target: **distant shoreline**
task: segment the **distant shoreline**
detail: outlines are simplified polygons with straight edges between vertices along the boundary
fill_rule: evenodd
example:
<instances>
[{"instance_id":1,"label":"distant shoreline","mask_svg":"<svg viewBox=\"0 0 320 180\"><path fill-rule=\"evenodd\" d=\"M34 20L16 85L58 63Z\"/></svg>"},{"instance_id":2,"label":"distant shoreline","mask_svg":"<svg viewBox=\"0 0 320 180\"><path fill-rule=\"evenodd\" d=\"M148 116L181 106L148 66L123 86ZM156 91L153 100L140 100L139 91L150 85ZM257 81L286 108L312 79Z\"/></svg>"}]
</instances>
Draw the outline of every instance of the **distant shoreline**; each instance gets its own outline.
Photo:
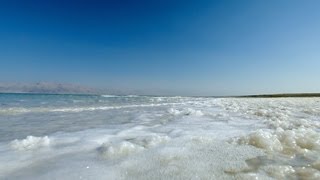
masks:
<instances>
[{"instance_id":1,"label":"distant shoreline","mask_svg":"<svg viewBox=\"0 0 320 180\"><path fill-rule=\"evenodd\" d=\"M72 96L70 95L75 96L90 96L90 95L94 96L98 96L101 94L87 93L46 93L40 92L42 93L32 92L0 92L0 96L2 94L19 95L68 95Z\"/></svg>"},{"instance_id":2,"label":"distant shoreline","mask_svg":"<svg viewBox=\"0 0 320 180\"><path fill-rule=\"evenodd\" d=\"M252 95L248 95L228 96L180 96L183 97L202 97L221 98L287 98L302 97L300 98L307 97L320 97L320 93L287 93L289 94L284 93L282 94L270 94ZM103 93L53 93L47 92L49 93L39 92L40 93L34 92L0 92L0 96L2 94L22 95L70 95L77 96L75 95L82 96L100 96L105 94ZM159 97L163 95L136 95L138 96L142 96ZM126 96L126 94L122 94L120 95L118 94L114 96ZM175 95L167 95L167 97L175 97Z\"/></svg>"},{"instance_id":3,"label":"distant shoreline","mask_svg":"<svg viewBox=\"0 0 320 180\"><path fill-rule=\"evenodd\" d=\"M251 95L237 96L233 96L235 97L252 98L282 98L299 97L320 97L320 93L290 93L286 94L271 94L255 95Z\"/></svg>"}]
</instances>

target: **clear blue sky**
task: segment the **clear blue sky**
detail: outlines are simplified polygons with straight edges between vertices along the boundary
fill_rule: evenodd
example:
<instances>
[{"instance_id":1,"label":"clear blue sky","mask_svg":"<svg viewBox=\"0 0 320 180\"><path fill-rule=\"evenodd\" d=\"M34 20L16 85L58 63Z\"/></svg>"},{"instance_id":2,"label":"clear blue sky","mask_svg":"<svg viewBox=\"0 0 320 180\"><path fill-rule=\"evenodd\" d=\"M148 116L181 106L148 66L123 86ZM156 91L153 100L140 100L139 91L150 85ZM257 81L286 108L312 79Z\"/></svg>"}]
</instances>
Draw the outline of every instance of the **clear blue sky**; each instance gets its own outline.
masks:
<instances>
[{"instance_id":1,"label":"clear blue sky","mask_svg":"<svg viewBox=\"0 0 320 180\"><path fill-rule=\"evenodd\" d=\"M2 0L0 4L0 82L36 82L40 81L72 83L108 88L128 90L142 90L146 93L163 93L199 95L217 95L295 92L320 92L320 1L312 0L305 1L287 0L242 0L227 1L201 0L108 0L103 1L91 0L36 0Z\"/></svg>"}]
</instances>

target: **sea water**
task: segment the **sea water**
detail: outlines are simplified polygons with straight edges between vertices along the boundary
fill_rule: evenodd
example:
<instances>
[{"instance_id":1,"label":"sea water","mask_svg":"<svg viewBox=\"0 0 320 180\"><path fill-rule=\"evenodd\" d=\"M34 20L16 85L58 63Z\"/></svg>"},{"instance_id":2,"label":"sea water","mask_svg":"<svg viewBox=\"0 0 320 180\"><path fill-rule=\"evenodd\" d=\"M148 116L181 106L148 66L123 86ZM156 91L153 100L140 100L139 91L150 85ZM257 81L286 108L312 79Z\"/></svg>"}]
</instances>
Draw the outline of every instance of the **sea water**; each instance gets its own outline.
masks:
<instances>
[{"instance_id":1,"label":"sea water","mask_svg":"<svg viewBox=\"0 0 320 180\"><path fill-rule=\"evenodd\" d=\"M0 94L0 179L121 179L320 179L320 98L229 98L173 97L91 95L52 95L30 94Z\"/></svg>"}]
</instances>

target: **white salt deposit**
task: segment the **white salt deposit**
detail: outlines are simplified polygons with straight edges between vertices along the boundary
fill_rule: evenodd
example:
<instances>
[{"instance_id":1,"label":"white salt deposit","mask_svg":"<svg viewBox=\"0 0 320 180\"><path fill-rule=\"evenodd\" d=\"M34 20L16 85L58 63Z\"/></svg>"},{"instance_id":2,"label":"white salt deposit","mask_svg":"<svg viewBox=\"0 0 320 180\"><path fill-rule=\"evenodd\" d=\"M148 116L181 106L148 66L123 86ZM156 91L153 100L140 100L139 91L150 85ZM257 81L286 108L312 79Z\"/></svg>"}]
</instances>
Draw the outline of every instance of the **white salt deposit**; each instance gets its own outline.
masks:
<instances>
[{"instance_id":1,"label":"white salt deposit","mask_svg":"<svg viewBox=\"0 0 320 180\"><path fill-rule=\"evenodd\" d=\"M279 98L275 99L243 98L206 98L121 96L67 97L62 95L43 102L43 99L37 101L37 96L22 102L30 105L23 104L18 107L8 99L8 107L3 107L0 112L0 179L131 179L320 179L320 98ZM45 104L47 107L40 107L39 104Z\"/></svg>"}]
</instances>

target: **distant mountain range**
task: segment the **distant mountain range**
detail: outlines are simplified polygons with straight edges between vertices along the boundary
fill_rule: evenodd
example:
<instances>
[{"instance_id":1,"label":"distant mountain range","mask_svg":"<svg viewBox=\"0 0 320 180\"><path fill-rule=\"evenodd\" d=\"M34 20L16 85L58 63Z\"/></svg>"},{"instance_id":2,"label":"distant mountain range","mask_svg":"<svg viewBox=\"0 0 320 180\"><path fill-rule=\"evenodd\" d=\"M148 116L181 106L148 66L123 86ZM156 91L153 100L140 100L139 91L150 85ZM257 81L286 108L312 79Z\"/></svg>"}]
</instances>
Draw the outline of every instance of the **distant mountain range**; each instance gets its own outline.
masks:
<instances>
[{"instance_id":1,"label":"distant mountain range","mask_svg":"<svg viewBox=\"0 0 320 180\"><path fill-rule=\"evenodd\" d=\"M52 94L88 94L121 95L131 95L160 94L164 94L155 90L146 90L152 92L154 93L145 93L145 91L139 90L132 90L122 89L122 90L111 88L93 88L85 86L67 83L56 83L48 82L26 83L1 83L0 81L0 93L29 93Z\"/></svg>"},{"instance_id":2,"label":"distant mountain range","mask_svg":"<svg viewBox=\"0 0 320 180\"><path fill-rule=\"evenodd\" d=\"M72 84L56 83L40 82L38 83L0 83L0 92L3 93L35 93L56 94L99 94L102 92L98 90L93 88L83 86Z\"/></svg>"},{"instance_id":3,"label":"distant mountain range","mask_svg":"<svg viewBox=\"0 0 320 180\"><path fill-rule=\"evenodd\" d=\"M0 93L29 93L52 94L98 94L121 95L126 95L130 94L143 95L148 94L141 91L135 90L127 91L123 90L111 89L98 89L85 86L66 83L61 83L41 82L36 83L0 83ZM320 97L320 93L293 93L291 94L270 94L256 95L234 96L226 96L229 97L237 97L266 98L289 97ZM151 92L154 92L149 94L166 94L162 92L158 92L155 90L148 90Z\"/></svg>"}]
</instances>

